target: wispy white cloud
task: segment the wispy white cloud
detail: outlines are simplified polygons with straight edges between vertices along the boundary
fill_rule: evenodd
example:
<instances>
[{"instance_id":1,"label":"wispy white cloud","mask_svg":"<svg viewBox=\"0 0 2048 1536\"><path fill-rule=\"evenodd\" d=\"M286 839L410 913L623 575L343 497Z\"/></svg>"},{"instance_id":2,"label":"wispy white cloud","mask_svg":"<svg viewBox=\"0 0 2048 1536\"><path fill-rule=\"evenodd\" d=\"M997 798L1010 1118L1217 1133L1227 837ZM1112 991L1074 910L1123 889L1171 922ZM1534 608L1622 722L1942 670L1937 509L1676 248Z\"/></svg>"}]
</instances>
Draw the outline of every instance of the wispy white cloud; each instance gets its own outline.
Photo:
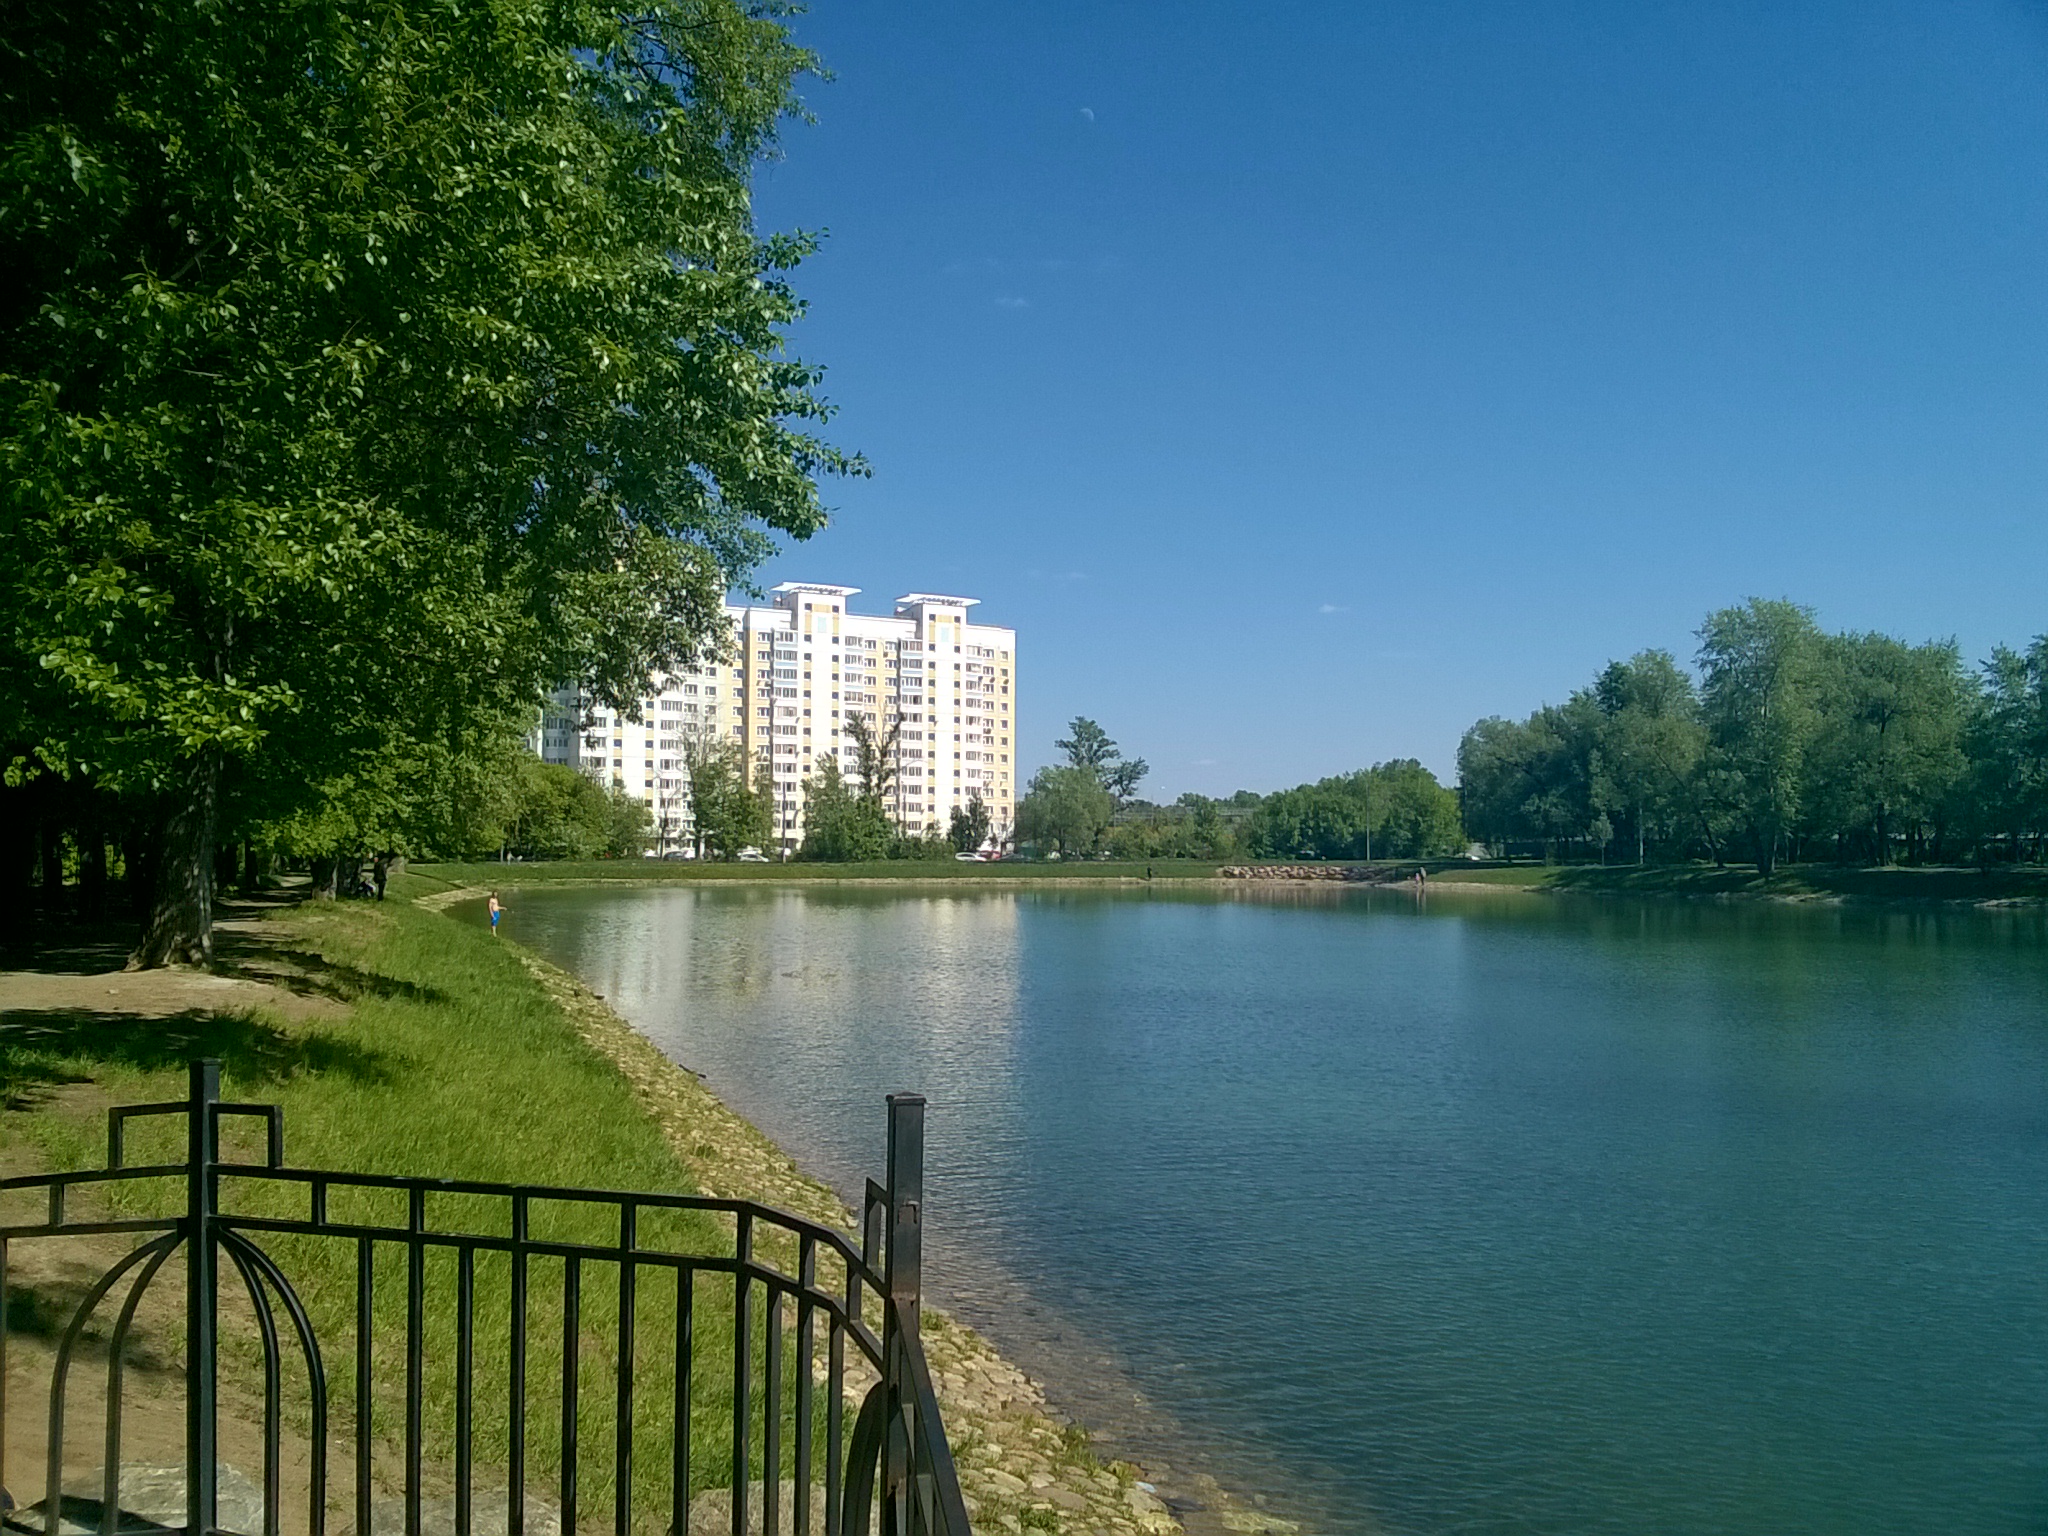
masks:
<instances>
[{"instance_id":1,"label":"wispy white cloud","mask_svg":"<svg viewBox=\"0 0 2048 1536\"><path fill-rule=\"evenodd\" d=\"M998 307L1009 309L1021 309L1029 306L1029 301L1023 297L1008 295L1001 295L994 300Z\"/></svg>"},{"instance_id":2,"label":"wispy white cloud","mask_svg":"<svg viewBox=\"0 0 2048 1536\"><path fill-rule=\"evenodd\" d=\"M1318 607L1317 612L1322 615L1332 615L1351 611L1348 605L1341 605L1325 602Z\"/></svg>"}]
</instances>

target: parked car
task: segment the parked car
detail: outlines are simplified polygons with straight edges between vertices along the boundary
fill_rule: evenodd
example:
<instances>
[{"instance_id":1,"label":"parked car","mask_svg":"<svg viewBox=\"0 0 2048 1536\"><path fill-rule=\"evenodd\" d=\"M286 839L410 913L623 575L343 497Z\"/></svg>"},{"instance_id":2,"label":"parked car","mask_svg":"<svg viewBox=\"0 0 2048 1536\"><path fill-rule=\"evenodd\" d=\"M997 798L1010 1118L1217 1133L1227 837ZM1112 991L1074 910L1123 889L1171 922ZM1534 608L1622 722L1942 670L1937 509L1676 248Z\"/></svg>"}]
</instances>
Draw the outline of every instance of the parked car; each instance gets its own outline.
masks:
<instances>
[{"instance_id":1,"label":"parked car","mask_svg":"<svg viewBox=\"0 0 2048 1536\"><path fill-rule=\"evenodd\" d=\"M772 862L759 848L749 847L741 849L736 857L739 862Z\"/></svg>"},{"instance_id":2,"label":"parked car","mask_svg":"<svg viewBox=\"0 0 2048 1536\"><path fill-rule=\"evenodd\" d=\"M980 852L964 851L955 853L954 860L964 862L985 862L986 856Z\"/></svg>"}]
</instances>

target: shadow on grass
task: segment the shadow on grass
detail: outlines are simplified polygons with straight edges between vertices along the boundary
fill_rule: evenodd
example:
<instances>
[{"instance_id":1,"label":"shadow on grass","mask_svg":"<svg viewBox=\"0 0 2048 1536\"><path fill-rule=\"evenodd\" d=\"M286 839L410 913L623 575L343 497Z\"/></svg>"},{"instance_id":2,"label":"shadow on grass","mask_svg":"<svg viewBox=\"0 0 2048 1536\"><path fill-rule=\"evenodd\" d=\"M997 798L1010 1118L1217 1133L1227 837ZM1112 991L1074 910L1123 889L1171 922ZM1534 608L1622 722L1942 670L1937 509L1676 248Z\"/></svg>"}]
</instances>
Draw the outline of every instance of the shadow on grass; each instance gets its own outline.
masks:
<instances>
[{"instance_id":1,"label":"shadow on grass","mask_svg":"<svg viewBox=\"0 0 2048 1536\"><path fill-rule=\"evenodd\" d=\"M145 1070L174 1069L202 1056L220 1059L229 1073L242 1082L271 1083L302 1075L336 1075L361 1084L380 1085L392 1081L404 1064L388 1054L320 1029L288 1033L249 1013L220 1013L197 1009L159 1018L81 1009L12 1009L0 1014L0 1101L15 1109L32 1107L40 1089L90 1080L96 1067L116 1065Z\"/></svg>"},{"instance_id":2,"label":"shadow on grass","mask_svg":"<svg viewBox=\"0 0 2048 1536\"><path fill-rule=\"evenodd\" d=\"M448 996L440 989L395 978L330 959L314 949L279 942L275 935L221 931L216 933L214 970L217 974L281 987L302 996L317 996L347 1003L365 998L394 999L433 1004L445 1002Z\"/></svg>"}]
</instances>

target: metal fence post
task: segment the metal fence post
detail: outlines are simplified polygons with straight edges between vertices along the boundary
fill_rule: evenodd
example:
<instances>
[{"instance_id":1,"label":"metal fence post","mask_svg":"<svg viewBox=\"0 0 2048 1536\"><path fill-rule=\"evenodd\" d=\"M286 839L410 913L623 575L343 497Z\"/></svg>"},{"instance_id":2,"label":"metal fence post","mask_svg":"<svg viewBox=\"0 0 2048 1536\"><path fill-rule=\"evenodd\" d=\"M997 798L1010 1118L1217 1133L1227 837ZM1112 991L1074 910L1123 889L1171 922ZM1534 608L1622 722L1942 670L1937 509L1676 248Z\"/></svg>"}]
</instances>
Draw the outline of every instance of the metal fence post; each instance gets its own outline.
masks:
<instances>
[{"instance_id":1,"label":"metal fence post","mask_svg":"<svg viewBox=\"0 0 2048 1536\"><path fill-rule=\"evenodd\" d=\"M206 1536L217 1524L216 1398L217 1290L217 1254L214 1222L218 1192L215 1170L217 1107L220 1097L220 1061L204 1060L191 1062L188 1110L188 1210L185 1223L187 1247L187 1453L186 1457L188 1530L195 1536Z\"/></svg>"},{"instance_id":2,"label":"metal fence post","mask_svg":"<svg viewBox=\"0 0 2048 1536\"><path fill-rule=\"evenodd\" d=\"M917 1396L906 1371L902 1335L918 1338L921 1320L921 1223L924 1114L926 1102L923 1095L904 1093L888 1095L887 1216L884 1278L890 1303L885 1312L884 1356L887 1403L883 1477L882 1530L892 1536L908 1529L914 1504L911 1485L912 1422Z\"/></svg>"}]
</instances>

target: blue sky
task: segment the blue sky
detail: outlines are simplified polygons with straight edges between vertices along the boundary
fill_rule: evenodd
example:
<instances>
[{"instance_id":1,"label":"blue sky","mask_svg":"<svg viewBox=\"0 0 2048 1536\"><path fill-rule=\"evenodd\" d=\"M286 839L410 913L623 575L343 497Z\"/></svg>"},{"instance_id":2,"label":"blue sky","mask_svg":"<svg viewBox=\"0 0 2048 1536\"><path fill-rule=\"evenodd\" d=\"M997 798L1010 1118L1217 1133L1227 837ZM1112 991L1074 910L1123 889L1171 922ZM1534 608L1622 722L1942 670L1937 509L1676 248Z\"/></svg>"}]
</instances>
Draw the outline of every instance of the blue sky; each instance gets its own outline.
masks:
<instances>
[{"instance_id":1,"label":"blue sky","mask_svg":"<svg viewBox=\"0 0 2048 1536\"><path fill-rule=\"evenodd\" d=\"M2013 3L1583 3L878 5L822 0L795 27L837 75L805 89L817 123L793 128L757 186L762 226L829 233L796 281L811 305L792 350L826 366L835 440L874 461L872 480L827 484L835 525L768 563L758 578L851 582L875 612L904 590L964 591L1019 631L1023 766L1046 762L1067 718L1087 713L1153 766L1148 795L1274 788L1396 756L1416 756L1449 779L1459 735L1476 718L1562 699L1610 658L1661 645L1689 658L1703 613L1755 593L1809 602L1828 626L1958 638L1971 657L2048 630L2048 9Z\"/></svg>"}]
</instances>

